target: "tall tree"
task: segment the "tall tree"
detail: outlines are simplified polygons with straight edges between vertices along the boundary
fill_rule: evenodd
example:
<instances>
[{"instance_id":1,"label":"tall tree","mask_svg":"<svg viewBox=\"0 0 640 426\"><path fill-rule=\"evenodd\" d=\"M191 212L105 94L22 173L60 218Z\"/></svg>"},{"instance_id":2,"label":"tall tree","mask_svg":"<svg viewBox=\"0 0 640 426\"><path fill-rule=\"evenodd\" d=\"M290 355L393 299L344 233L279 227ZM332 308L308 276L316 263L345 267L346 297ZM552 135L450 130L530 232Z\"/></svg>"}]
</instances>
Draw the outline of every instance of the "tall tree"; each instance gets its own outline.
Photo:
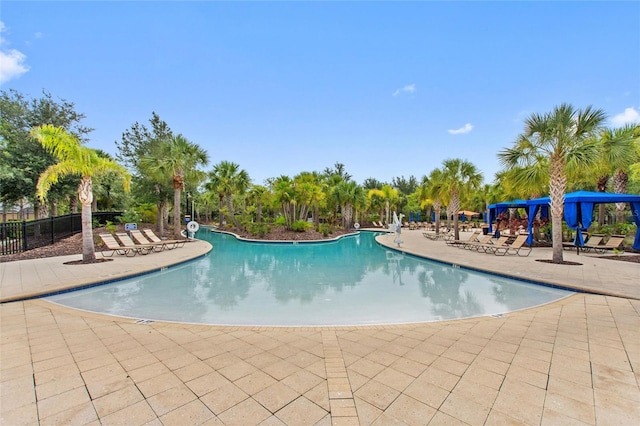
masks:
<instances>
[{"instance_id":1,"label":"tall tree","mask_svg":"<svg viewBox=\"0 0 640 426\"><path fill-rule=\"evenodd\" d=\"M263 207L268 201L269 196L271 195L269 191L266 187L259 185L251 185L249 189L249 198L251 202L255 204L256 208L256 216L255 221L259 223L263 221L262 219Z\"/></svg>"},{"instance_id":2,"label":"tall tree","mask_svg":"<svg viewBox=\"0 0 640 426\"><path fill-rule=\"evenodd\" d=\"M432 170L426 182L427 184L426 194L432 201L435 214L435 230L436 234L439 234L441 210L443 204L447 205L449 194L446 193L443 183L444 178L442 169L435 168L437 169Z\"/></svg>"},{"instance_id":3,"label":"tall tree","mask_svg":"<svg viewBox=\"0 0 640 426\"><path fill-rule=\"evenodd\" d=\"M415 176L410 176L409 179L404 178L404 175L399 177L394 177L392 180L392 186L400 191L403 195L408 195L416 191L418 184L417 180Z\"/></svg>"},{"instance_id":4,"label":"tall tree","mask_svg":"<svg viewBox=\"0 0 640 426\"><path fill-rule=\"evenodd\" d=\"M601 110L588 107L580 111L568 104L561 104L548 113L544 114L535 113L525 120L525 130L517 139L513 147L504 149L498 153L498 158L505 169L516 167L530 168L541 156L548 158L549 170L549 186L551 205L553 250L552 261L556 263L563 263L562 226L564 207L564 196L566 192L567 176L571 169L590 167L598 159L600 147L591 138L599 129L605 119L605 113Z\"/></svg>"},{"instance_id":5,"label":"tall tree","mask_svg":"<svg viewBox=\"0 0 640 426\"><path fill-rule=\"evenodd\" d=\"M213 167L213 171L209 174L210 182L210 187L215 189L218 193L222 195L226 201L226 206L236 228L239 230L243 229L242 225L238 220L235 213L233 203L233 194L239 194L244 195L251 183L248 173L235 163L227 161L223 161Z\"/></svg>"},{"instance_id":6,"label":"tall tree","mask_svg":"<svg viewBox=\"0 0 640 426\"><path fill-rule=\"evenodd\" d=\"M273 189L274 197L274 203L279 206L285 220L285 226L288 230L292 228L292 224L295 220L295 194L294 183L292 179L286 175L282 175L274 180L271 185Z\"/></svg>"},{"instance_id":7,"label":"tall tree","mask_svg":"<svg viewBox=\"0 0 640 426\"><path fill-rule=\"evenodd\" d=\"M346 181L350 181L352 177L351 175L346 172L346 168L344 164L339 162L336 162L333 169L328 167L326 167L323 173L328 176L335 175L339 176L342 180Z\"/></svg>"},{"instance_id":8,"label":"tall tree","mask_svg":"<svg viewBox=\"0 0 640 426\"><path fill-rule=\"evenodd\" d=\"M37 197L36 184L41 173L56 162L55 158L44 149L29 133L33 127L47 124L63 128L83 143L92 129L81 124L85 116L75 110L75 105L63 99L56 100L50 93L43 91L42 97L30 99L15 90L0 91L0 202L6 205L32 203L36 211L36 217L43 217L46 210ZM49 201L69 199L68 184L68 177L62 177L60 183L50 189Z\"/></svg>"},{"instance_id":9,"label":"tall tree","mask_svg":"<svg viewBox=\"0 0 640 426\"><path fill-rule=\"evenodd\" d=\"M354 181L341 181L333 190L333 197L341 207L342 217L342 224L345 230L351 229L353 222L353 218L354 214L353 207L361 204L361 200L363 197L364 190Z\"/></svg>"},{"instance_id":10,"label":"tall tree","mask_svg":"<svg viewBox=\"0 0 640 426\"><path fill-rule=\"evenodd\" d=\"M128 129L123 132L121 140L115 142L118 151L116 158L128 167L133 177L135 198L140 202L154 202L157 208L156 227L160 234L164 234L164 229L168 219L168 211L172 194L171 185L171 175L163 171L155 160L151 161L144 160L151 158L161 158L161 142L173 137L173 133L167 123L161 119L157 113L152 112L152 116L149 120L149 126L136 122Z\"/></svg>"},{"instance_id":11,"label":"tall tree","mask_svg":"<svg viewBox=\"0 0 640 426\"><path fill-rule=\"evenodd\" d=\"M468 161L460 159L448 159L443 161L442 168L442 189L449 194L450 199L449 206L451 206L451 211L453 215L454 226L454 239L459 241L458 216L461 199L467 197L473 191L478 189L483 180L482 174L478 170L475 165Z\"/></svg>"},{"instance_id":12,"label":"tall tree","mask_svg":"<svg viewBox=\"0 0 640 426\"><path fill-rule=\"evenodd\" d=\"M622 193L626 192L626 184L631 166L640 160L635 146L640 136L640 124L631 124L618 128L603 128L593 137L600 145L600 156L591 169L582 170L581 176L583 180L591 184L595 176L595 189L599 192L606 192L613 176L618 176L617 187L615 179L613 192ZM617 212L616 217L617 222L623 221L625 203L616 203ZM604 224L605 204L601 203L599 206L598 225Z\"/></svg>"},{"instance_id":13,"label":"tall tree","mask_svg":"<svg viewBox=\"0 0 640 426\"><path fill-rule=\"evenodd\" d=\"M49 125L34 128L31 133L59 162L47 168L41 175L37 184L37 196L44 201L49 190L61 177L69 175L82 177L78 186L78 195L82 208L81 216L83 248L82 249L83 263L91 263L96 261L92 228L91 207L93 199L92 178L109 171L117 172L122 177L125 190L129 191L130 178L125 168L107 158L100 157L95 150L82 146L80 140L62 128Z\"/></svg>"},{"instance_id":14,"label":"tall tree","mask_svg":"<svg viewBox=\"0 0 640 426\"><path fill-rule=\"evenodd\" d=\"M154 170L154 176L171 176L172 187L174 192L173 209L173 231L176 238L181 236L180 216L181 210L181 194L185 187L185 175L201 165L205 166L208 162L208 155L200 146L187 140L183 135L180 134L160 141L159 146L149 155L145 156L142 160L142 168L148 170Z\"/></svg>"},{"instance_id":15,"label":"tall tree","mask_svg":"<svg viewBox=\"0 0 640 426\"><path fill-rule=\"evenodd\" d=\"M387 225L391 223L391 209L395 204L399 197L398 190L392 187L391 185L386 184L380 189L373 189L369 190L367 195L370 200L376 198L378 198L383 201L384 205L384 210L385 224Z\"/></svg>"}]
</instances>

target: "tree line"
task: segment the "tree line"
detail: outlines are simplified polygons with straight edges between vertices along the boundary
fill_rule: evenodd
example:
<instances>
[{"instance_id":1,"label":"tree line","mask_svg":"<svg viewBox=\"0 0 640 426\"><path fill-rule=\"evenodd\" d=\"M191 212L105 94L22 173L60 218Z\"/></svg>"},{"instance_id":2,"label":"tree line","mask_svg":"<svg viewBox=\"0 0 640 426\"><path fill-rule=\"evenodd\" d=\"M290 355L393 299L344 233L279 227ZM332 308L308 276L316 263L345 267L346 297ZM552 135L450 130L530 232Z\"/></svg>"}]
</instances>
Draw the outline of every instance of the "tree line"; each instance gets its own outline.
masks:
<instances>
[{"instance_id":1,"label":"tree line","mask_svg":"<svg viewBox=\"0 0 640 426\"><path fill-rule=\"evenodd\" d=\"M260 185L252 181L248 172L235 163L223 160L209 168L209 154L201 145L176 132L153 111L147 123L134 122L115 143L117 151L114 159L107 153L87 147L92 129L83 125L84 114L77 112L73 103L44 92L40 98L29 98L13 90L0 92L0 201L4 211L15 205L33 205L38 218L75 211L86 204L94 210L125 210L125 221L154 222L159 233L171 228L178 237L185 214L206 223L214 222L257 235L265 234L275 224L291 230L304 230L310 227L329 233L336 227L350 229L355 222L368 223L374 220L390 224L392 213L421 213L426 220L435 212L437 230L442 213L451 219L457 233L458 211L462 209L483 212L491 203L518 198L526 199L551 194L554 226L554 260L561 260L561 241L556 255L556 231L560 229L563 193L577 189L640 193L640 124L606 129L604 111L589 107L581 110L564 103L547 114L533 114L525 120L523 133L508 147L499 152L498 159L503 168L490 183L485 183L483 175L471 161L458 158L444 159L440 167L427 172L419 179L414 176L393 178L391 182L382 182L372 177L356 183L340 161L320 171L302 171L296 175L271 177ZM624 220L623 205L616 210L618 220ZM91 186L90 202L87 190L88 182Z\"/></svg>"}]
</instances>

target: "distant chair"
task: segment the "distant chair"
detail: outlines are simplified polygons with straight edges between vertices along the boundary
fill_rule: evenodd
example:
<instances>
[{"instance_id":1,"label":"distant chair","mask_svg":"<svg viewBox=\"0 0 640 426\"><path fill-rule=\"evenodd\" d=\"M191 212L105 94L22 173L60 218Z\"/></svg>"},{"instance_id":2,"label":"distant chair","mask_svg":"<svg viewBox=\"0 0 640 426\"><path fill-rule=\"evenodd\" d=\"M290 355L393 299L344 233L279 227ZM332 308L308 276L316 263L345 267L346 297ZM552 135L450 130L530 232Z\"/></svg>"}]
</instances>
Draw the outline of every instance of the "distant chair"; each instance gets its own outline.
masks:
<instances>
[{"instance_id":1,"label":"distant chair","mask_svg":"<svg viewBox=\"0 0 640 426\"><path fill-rule=\"evenodd\" d=\"M584 245L579 248L584 252L588 252L597 248L601 246L604 238L604 234L594 234L585 241ZM566 242L568 243L563 243L563 247L567 249L574 249L578 246L576 246L572 243Z\"/></svg>"},{"instance_id":2,"label":"distant chair","mask_svg":"<svg viewBox=\"0 0 640 426\"><path fill-rule=\"evenodd\" d=\"M623 243L626 236L620 235L612 235L605 244L603 244L593 247L594 251L597 253L604 253L610 250L620 249L623 248Z\"/></svg>"},{"instance_id":3,"label":"distant chair","mask_svg":"<svg viewBox=\"0 0 640 426\"><path fill-rule=\"evenodd\" d=\"M467 243L461 244L457 247L468 249L470 250L474 249L474 246L480 246L490 244L492 243L493 235L494 234L486 234L488 235L483 235L483 237L479 239L476 236L476 241L472 241Z\"/></svg>"},{"instance_id":4,"label":"distant chair","mask_svg":"<svg viewBox=\"0 0 640 426\"><path fill-rule=\"evenodd\" d=\"M455 245L453 246L463 245L469 243L478 242L478 236L479 236L481 232L480 230L476 230L471 234L467 240L446 240L446 244L449 245Z\"/></svg>"}]
</instances>

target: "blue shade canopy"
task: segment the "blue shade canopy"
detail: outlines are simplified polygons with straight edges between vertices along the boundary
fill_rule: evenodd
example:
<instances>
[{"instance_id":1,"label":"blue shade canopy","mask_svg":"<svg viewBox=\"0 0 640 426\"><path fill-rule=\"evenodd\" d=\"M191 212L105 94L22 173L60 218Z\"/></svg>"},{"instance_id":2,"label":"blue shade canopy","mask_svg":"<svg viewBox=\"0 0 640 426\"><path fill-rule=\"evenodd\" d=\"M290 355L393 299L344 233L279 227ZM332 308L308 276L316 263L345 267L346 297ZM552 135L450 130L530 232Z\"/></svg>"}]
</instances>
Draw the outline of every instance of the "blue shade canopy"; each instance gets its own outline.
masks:
<instances>
[{"instance_id":1,"label":"blue shade canopy","mask_svg":"<svg viewBox=\"0 0 640 426\"><path fill-rule=\"evenodd\" d=\"M635 238L632 247L636 250L640 250L640 195L584 191L578 191L565 194L564 199L564 217L565 221L570 228L576 230L576 239L573 245L580 246L584 245L581 231L586 231L591 224L594 204L603 203L630 203L634 221L637 227ZM550 197L543 197L527 201L529 215L528 226L529 236L528 243L532 242L532 237L531 233L534 219L537 209L543 206L549 206L550 202Z\"/></svg>"},{"instance_id":2,"label":"blue shade canopy","mask_svg":"<svg viewBox=\"0 0 640 426\"><path fill-rule=\"evenodd\" d=\"M488 222L489 226L489 233L493 232L492 227L493 222L501 213L506 212L510 208L527 208L527 201L519 199L508 201L492 204L488 206L489 212L489 218Z\"/></svg>"}]
</instances>

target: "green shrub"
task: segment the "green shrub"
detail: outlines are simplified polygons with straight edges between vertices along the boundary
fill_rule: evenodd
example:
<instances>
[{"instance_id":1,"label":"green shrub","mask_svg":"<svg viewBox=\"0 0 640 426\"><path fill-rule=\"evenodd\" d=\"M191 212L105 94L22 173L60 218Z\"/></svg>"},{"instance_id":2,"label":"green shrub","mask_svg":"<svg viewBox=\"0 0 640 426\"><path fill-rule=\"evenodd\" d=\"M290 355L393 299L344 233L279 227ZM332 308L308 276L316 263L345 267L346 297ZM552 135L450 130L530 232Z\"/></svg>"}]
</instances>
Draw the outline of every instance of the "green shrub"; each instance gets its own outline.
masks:
<instances>
[{"instance_id":1,"label":"green shrub","mask_svg":"<svg viewBox=\"0 0 640 426\"><path fill-rule=\"evenodd\" d=\"M125 210L122 215L118 217L119 222L122 223L140 223L141 221L141 215L134 209L128 209L130 210Z\"/></svg>"},{"instance_id":2,"label":"green shrub","mask_svg":"<svg viewBox=\"0 0 640 426\"><path fill-rule=\"evenodd\" d=\"M292 223L292 230L296 232L304 232L312 228L313 226L312 224L304 220L299 220Z\"/></svg>"},{"instance_id":3,"label":"green shrub","mask_svg":"<svg viewBox=\"0 0 640 426\"><path fill-rule=\"evenodd\" d=\"M253 222L251 223L247 223L246 226L247 231L252 235L262 238L271 231L271 227L266 223L262 222L258 223Z\"/></svg>"},{"instance_id":4,"label":"green shrub","mask_svg":"<svg viewBox=\"0 0 640 426\"><path fill-rule=\"evenodd\" d=\"M109 232L112 233L116 232L117 228L117 227L114 223L110 221L106 221L105 229Z\"/></svg>"},{"instance_id":5,"label":"green shrub","mask_svg":"<svg viewBox=\"0 0 640 426\"><path fill-rule=\"evenodd\" d=\"M157 206L152 203L147 203L139 206L135 209L140 218L140 222L145 223L155 224L157 216Z\"/></svg>"},{"instance_id":6,"label":"green shrub","mask_svg":"<svg viewBox=\"0 0 640 426\"><path fill-rule=\"evenodd\" d=\"M598 227L596 226L593 232L608 235L626 235L624 236L634 235L636 231L636 227L635 224L623 223L616 223L614 224L609 224Z\"/></svg>"},{"instance_id":7,"label":"green shrub","mask_svg":"<svg viewBox=\"0 0 640 426\"><path fill-rule=\"evenodd\" d=\"M328 237L329 235L333 234L334 230L333 226L329 224L325 223L320 223L322 224L319 224L318 230L324 237Z\"/></svg>"},{"instance_id":8,"label":"green shrub","mask_svg":"<svg viewBox=\"0 0 640 426\"><path fill-rule=\"evenodd\" d=\"M282 226L286 225L286 221L284 216L280 215L274 220L274 225L278 226Z\"/></svg>"}]
</instances>

